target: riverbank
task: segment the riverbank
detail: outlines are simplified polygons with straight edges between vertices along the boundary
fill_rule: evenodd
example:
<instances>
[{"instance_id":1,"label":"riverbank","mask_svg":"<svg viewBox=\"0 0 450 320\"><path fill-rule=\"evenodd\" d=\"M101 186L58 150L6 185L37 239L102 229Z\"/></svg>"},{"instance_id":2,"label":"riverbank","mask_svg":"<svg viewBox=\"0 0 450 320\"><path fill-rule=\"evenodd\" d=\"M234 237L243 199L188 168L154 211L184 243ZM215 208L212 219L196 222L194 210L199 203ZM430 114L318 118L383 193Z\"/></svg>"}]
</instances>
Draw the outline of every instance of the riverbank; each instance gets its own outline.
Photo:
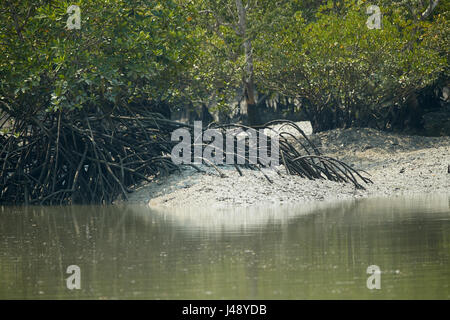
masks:
<instances>
[{"instance_id":1,"label":"riverbank","mask_svg":"<svg viewBox=\"0 0 450 320\"><path fill-rule=\"evenodd\" d=\"M450 137L427 137L398 135L365 128L338 129L311 135L311 139L319 148L323 154L342 160L356 169L366 170L374 184L365 185L366 190L356 190L353 185L325 180L311 180L287 174L282 165L279 169L280 175L270 168L263 171L274 183L269 182L260 171L242 170L244 176L240 176L233 166L221 168L227 177L220 178L214 169L202 165L203 174L188 166L182 172L159 178L152 183L140 186L128 197L130 203L147 203L153 207L180 207L185 206L218 208L232 206L245 206L284 204L296 204L314 201L341 200L364 197L438 193L448 194L450 189L450 174L447 169L450 164Z\"/></svg>"}]
</instances>

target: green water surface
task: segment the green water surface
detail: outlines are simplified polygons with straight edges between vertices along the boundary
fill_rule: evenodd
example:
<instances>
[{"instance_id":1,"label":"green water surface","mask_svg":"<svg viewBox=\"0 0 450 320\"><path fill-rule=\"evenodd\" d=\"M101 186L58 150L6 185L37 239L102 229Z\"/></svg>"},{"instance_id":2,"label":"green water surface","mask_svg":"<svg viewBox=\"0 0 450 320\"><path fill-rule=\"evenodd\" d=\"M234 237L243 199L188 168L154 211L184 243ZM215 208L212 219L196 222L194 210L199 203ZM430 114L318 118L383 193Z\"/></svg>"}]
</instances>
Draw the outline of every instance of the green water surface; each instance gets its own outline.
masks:
<instances>
[{"instance_id":1,"label":"green water surface","mask_svg":"<svg viewBox=\"0 0 450 320\"><path fill-rule=\"evenodd\" d=\"M450 299L450 195L358 200L354 201L245 209L214 210L207 208L182 208L174 210L158 211L142 206L0 207L0 299L349 299ZM369 276L366 272L369 265L379 265L381 289L368 290L366 283ZM81 289L67 289L67 268L70 264L79 266Z\"/></svg>"}]
</instances>

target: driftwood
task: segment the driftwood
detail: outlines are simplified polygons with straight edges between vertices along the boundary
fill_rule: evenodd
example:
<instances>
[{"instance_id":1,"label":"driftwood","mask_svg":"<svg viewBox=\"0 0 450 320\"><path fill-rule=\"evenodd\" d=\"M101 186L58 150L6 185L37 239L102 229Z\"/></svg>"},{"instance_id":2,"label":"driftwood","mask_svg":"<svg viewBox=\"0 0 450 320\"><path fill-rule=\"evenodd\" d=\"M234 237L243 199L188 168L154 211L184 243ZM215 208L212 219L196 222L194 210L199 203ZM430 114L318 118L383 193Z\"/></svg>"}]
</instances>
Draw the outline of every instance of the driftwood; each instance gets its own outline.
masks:
<instances>
[{"instance_id":1,"label":"driftwood","mask_svg":"<svg viewBox=\"0 0 450 320\"><path fill-rule=\"evenodd\" d=\"M177 143L170 140L171 134L175 129L184 128L192 132L193 126L166 119L159 114L144 110L123 109L120 114L99 115L98 111L77 111L53 113L14 120L9 134L0 134L0 204L60 204L83 203L111 203L120 193L126 199L132 188L144 181L151 181L156 176L180 170L180 166L173 163L170 156L172 148ZM309 179L328 179L334 181L353 183L356 188L364 188L362 183L371 183L370 179L341 161L322 155L297 125L292 122L280 120L260 127L267 127L275 123L283 123L296 129L299 134L294 136L284 131L279 133L280 159L288 174L296 174ZM241 166L260 171L261 164L251 164L247 161L242 165L235 165L236 170L242 175ZM236 124L230 125L213 125L209 127L222 130L232 127L247 127ZM221 176L224 176L219 167L203 159L206 165L214 166ZM4 115L0 122L0 130L2 128L8 115ZM193 164L191 165L198 170L203 171Z\"/></svg>"}]
</instances>

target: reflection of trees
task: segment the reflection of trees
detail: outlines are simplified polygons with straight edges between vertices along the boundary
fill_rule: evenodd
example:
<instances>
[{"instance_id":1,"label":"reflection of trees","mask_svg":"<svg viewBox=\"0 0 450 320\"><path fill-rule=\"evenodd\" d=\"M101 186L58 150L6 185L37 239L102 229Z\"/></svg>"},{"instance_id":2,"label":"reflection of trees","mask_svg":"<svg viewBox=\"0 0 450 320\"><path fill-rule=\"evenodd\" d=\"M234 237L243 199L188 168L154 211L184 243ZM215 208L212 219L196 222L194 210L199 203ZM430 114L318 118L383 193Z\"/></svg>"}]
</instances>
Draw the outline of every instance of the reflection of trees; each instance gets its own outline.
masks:
<instances>
[{"instance_id":1,"label":"reflection of trees","mask_svg":"<svg viewBox=\"0 0 450 320\"><path fill-rule=\"evenodd\" d=\"M154 213L145 207L94 207L86 206L9 208L0 212L0 297L39 297L39 291L44 291L43 297L119 297L174 298L211 297L206 294L209 290L215 298L245 297L252 298L295 298L322 297L328 286L343 282L349 296L368 295L364 286L365 270L369 264L378 264L386 273L399 268L404 275L417 273L417 265L430 268L419 284L431 279L439 279L439 263L448 263L448 198L434 198L433 216L426 216L432 210L422 202L403 201L383 203L379 200L354 201L311 209L307 214L299 208L289 208L288 213L279 208L280 218L268 209L266 220L261 212L253 225L248 217L246 226L239 226L235 223L220 226L206 221L203 230L197 223L182 225L190 220L176 220L182 215ZM65 287L65 269L72 264L80 265L82 274L82 290L70 293Z\"/></svg>"}]
</instances>

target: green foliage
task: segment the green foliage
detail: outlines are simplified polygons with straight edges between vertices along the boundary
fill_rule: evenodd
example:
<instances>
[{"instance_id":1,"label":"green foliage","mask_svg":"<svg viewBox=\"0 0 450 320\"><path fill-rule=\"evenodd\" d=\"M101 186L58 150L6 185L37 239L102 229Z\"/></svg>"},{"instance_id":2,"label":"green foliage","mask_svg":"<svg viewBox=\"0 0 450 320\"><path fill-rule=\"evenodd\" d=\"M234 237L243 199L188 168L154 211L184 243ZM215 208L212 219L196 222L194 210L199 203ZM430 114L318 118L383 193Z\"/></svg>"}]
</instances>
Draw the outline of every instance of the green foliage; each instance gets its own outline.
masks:
<instances>
[{"instance_id":1,"label":"green foliage","mask_svg":"<svg viewBox=\"0 0 450 320\"><path fill-rule=\"evenodd\" d=\"M442 1L432 15L423 20L421 16L429 2L417 0L321 0L282 0L246 1L247 30L244 37L237 33L236 0L189 0L148 1L106 0L53 1L9 0L0 4L0 19L4 22L0 30L0 108L16 116L43 110L69 110L86 107L92 107L109 110L135 103L150 103L162 100L176 101L183 98L191 102L205 103L214 98L223 110L242 86L246 63L243 46L244 40L250 40L253 48L254 80L259 92L276 92L289 97L303 99L311 115L321 122L329 121L328 114L334 114L336 125L367 122L386 113L385 107L405 100L408 95L434 83L438 77L448 79L449 17L450 3ZM372 4L380 5L383 15L381 30L368 30L366 8ZM66 30L67 9L72 3L81 7L81 30ZM336 123L339 117L344 123Z\"/></svg>"},{"instance_id":2,"label":"green foliage","mask_svg":"<svg viewBox=\"0 0 450 320\"><path fill-rule=\"evenodd\" d=\"M178 74L187 68L195 43L190 34L185 32L186 14L172 1L145 1L81 0L76 2L62 1L34 1L22 0L2 2L0 6L0 18L4 26L0 30L0 72L2 79L0 93L1 106L12 114L34 112L42 110L69 110L85 107L112 108L124 106L130 103L172 98L178 85ZM66 10L72 3L81 7L81 30L68 30L65 25L68 17Z\"/></svg>"},{"instance_id":3,"label":"green foliage","mask_svg":"<svg viewBox=\"0 0 450 320\"><path fill-rule=\"evenodd\" d=\"M292 22L273 34L270 40L272 44L271 50L261 51L264 57L259 64L259 82L271 89L289 96L306 99L312 107L311 112L323 122L329 121L334 119L324 119L321 115L324 110L331 109L333 116L343 114L344 125L359 124L367 124L368 120L382 117L386 110L383 106L403 102L410 94L431 84L443 73L447 70L448 48L448 31L447 17L438 15L433 22L409 19L405 11L397 6L382 7L382 29L369 30L366 26L367 16L365 10L370 1L351 1L337 2L338 10L333 10L337 4L329 3L320 7L314 21L305 21L301 11L293 13Z\"/></svg>"}]
</instances>

